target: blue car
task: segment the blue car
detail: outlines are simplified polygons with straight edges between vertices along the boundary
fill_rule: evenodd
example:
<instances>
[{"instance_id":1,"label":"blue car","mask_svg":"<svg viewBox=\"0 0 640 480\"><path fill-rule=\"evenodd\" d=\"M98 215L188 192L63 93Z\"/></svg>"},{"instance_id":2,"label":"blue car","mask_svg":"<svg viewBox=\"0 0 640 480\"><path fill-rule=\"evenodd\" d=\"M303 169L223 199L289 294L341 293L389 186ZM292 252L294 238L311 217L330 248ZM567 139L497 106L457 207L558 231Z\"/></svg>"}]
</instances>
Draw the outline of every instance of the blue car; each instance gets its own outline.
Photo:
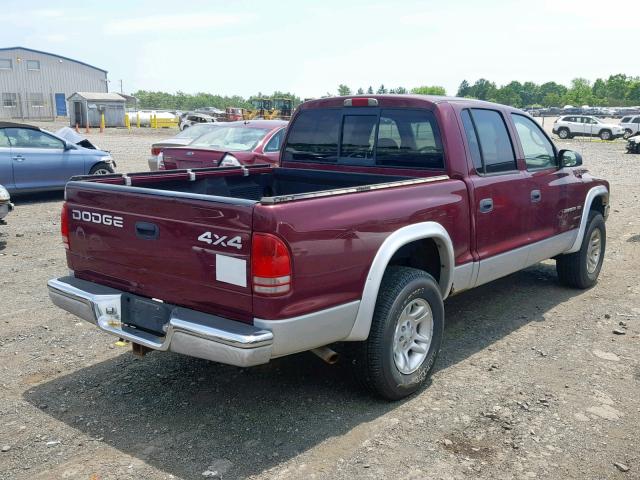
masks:
<instances>
[{"instance_id":1,"label":"blue car","mask_svg":"<svg viewBox=\"0 0 640 480\"><path fill-rule=\"evenodd\" d=\"M109 174L114 172L114 161L108 152L87 148L71 142L61 137L33 126L15 123L0 122L0 183L11 193L21 193L63 189L70 177L77 175Z\"/></svg>"}]
</instances>

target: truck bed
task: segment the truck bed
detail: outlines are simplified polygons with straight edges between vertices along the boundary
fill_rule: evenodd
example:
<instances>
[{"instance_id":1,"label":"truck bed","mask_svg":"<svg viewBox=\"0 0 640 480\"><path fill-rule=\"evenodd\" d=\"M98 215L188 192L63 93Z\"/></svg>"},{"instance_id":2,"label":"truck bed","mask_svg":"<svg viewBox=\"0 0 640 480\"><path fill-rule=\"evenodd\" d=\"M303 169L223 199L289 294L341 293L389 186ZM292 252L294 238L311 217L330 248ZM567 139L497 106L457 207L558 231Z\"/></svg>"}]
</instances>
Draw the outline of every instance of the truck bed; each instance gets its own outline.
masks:
<instances>
[{"instance_id":1,"label":"truck bed","mask_svg":"<svg viewBox=\"0 0 640 480\"><path fill-rule=\"evenodd\" d=\"M191 197L200 199L204 196L216 197L218 201L223 198L271 204L307 198L356 192L422 182L429 179L393 175L340 172L307 169L275 168L263 165L252 167L213 168L189 170L175 170L118 175L74 177L70 186L77 186L76 181L89 181L95 184L118 185L149 190L149 194Z\"/></svg>"},{"instance_id":2,"label":"truck bed","mask_svg":"<svg viewBox=\"0 0 640 480\"><path fill-rule=\"evenodd\" d=\"M66 207L69 218L69 248L67 252L68 263L77 278L146 297L159 299L169 303L250 323L255 309L250 282L251 238L254 229L256 206L265 209L273 205L320 197L335 198L352 193L386 189L399 191L396 187L436 181L441 177L419 178L386 175L255 166L150 172L73 178L66 186ZM229 279L221 264L232 262L236 269L233 277ZM256 215L263 220L265 211Z\"/></svg>"}]
</instances>

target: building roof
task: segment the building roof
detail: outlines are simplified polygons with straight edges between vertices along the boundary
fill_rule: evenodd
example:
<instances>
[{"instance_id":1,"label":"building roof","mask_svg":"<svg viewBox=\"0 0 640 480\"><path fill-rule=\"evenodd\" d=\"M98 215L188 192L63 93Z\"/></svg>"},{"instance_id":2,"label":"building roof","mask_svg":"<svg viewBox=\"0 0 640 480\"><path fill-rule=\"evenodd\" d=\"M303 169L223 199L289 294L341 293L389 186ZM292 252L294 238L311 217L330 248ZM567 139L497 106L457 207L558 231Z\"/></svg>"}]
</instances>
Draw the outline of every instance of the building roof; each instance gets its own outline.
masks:
<instances>
[{"instance_id":1,"label":"building roof","mask_svg":"<svg viewBox=\"0 0 640 480\"><path fill-rule=\"evenodd\" d=\"M125 98L120 95L116 93L92 92L76 92L67 99L68 100L76 95L80 96L87 100L92 101L125 101Z\"/></svg>"},{"instance_id":2,"label":"building roof","mask_svg":"<svg viewBox=\"0 0 640 480\"><path fill-rule=\"evenodd\" d=\"M42 51L20 46L14 47L8 47L0 48L0 52L4 51L13 50L19 49L36 53L48 55L63 59L86 66L105 73L105 74L109 73L106 70L99 68L81 61L76 60L71 58L48 52Z\"/></svg>"}]
</instances>

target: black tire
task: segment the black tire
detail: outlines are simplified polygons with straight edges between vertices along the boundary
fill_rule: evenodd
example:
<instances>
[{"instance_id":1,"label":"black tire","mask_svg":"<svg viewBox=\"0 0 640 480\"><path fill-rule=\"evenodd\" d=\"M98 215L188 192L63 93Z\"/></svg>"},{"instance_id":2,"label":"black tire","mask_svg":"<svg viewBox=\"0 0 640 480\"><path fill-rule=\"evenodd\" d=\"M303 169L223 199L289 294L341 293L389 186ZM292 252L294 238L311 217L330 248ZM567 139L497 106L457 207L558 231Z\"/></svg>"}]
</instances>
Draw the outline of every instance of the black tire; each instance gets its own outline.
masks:
<instances>
[{"instance_id":1,"label":"black tire","mask_svg":"<svg viewBox=\"0 0 640 480\"><path fill-rule=\"evenodd\" d=\"M569 129L565 128L560 128L558 131L558 137L562 139L570 139L571 137L571 135Z\"/></svg>"},{"instance_id":2,"label":"black tire","mask_svg":"<svg viewBox=\"0 0 640 480\"><path fill-rule=\"evenodd\" d=\"M614 139L611 131L607 129L604 129L599 132L599 136L601 140L606 141L610 141Z\"/></svg>"},{"instance_id":3,"label":"black tire","mask_svg":"<svg viewBox=\"0 0 640 480\"><path fill-rule=\"evenodd\" d=\"M113 168L112 166L104 162L100 162L96 164L90 169L89 175L104 175L114 173Z\"/></svg>"},{"instance_id":4,"label":"black tire","mask_svg":"<svg viewBox=\"0 0 640 480\"><path fill-rule=\"evenodd\" d=\"M596 284L603 263L606 246L606 228L603 216L600 212L594 211L590 211L587 225L580 250L574 253L559 256L556 261L556 268L559 279L561 283L567 286L580 289L588 289ZM596 229L600 231L599 255L595 268L591 270L588 265L589 249L593 233Z\"/></svg>"},{"instance_id":5,"label":"black tire","mask_svg":"<svg viewBox=\"0 0 640 480\"><path fill-rule=\"evenodd\" d=\"M378 296L368 339L355 346L353 366L358 381L364 385L369 391L388 400L398 400L412 394L425 384L432 369L441 346L444 327L444 309L442 297L436 280L424 271L412 268L392 266L388 268L383 278ZM428 304L431 310L432 325L431 338L426 355L410 374L401 373L394 359L394 346L401 314L416 301ZM407 342L414 340L413 332L411 338L407 337Z\"/></svg>"},{"instance_id":6,"label":"black tire","mask_svg":"<svg viewBox=\"0 0 640 480\"><path fill-rule=\"evenodd\" d=\"M631 137L633 134L632 130L628 129L625 129L625 133L624 133L623 137L625 140Z\"/></svg>"}]
</instances>

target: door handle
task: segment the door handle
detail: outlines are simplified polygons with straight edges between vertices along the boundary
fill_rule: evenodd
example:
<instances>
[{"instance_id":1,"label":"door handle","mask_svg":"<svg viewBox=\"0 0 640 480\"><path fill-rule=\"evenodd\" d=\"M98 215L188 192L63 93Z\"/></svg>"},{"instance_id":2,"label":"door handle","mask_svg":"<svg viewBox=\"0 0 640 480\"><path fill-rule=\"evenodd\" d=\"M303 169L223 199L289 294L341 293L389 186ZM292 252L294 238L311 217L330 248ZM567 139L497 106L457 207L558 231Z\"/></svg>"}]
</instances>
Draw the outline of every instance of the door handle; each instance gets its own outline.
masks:
<instances>
[{"instance_id":1,"label":"door handle","mask_svg":"<svg viewBox=\"0 0 640 480\"><path fill-rule=\"evenodd\" d=\"M488 213L492 211L493 209L493 199L491 198L486 198L479 201L479 209L481 213Z\"/></svg>"},{"instance_id":2,"label":"door handle","mask_svg":"<svg viewBox=\"0 0 640 480\"><path fill-rule=\"evenodd\" d=\"M13 156L12 159L17 162L23 162L25 159L25 157L21 155L15 155L17 156Z\"/></svg>"},{"instance_id":3,"label":"door handle","mask_svg":"<svg viewBox=\"0 0 640 480\"><path fill-rule=\"evenodd\" d=\"M135 226L136 236L142 239L149 240L156 240L159 236L159 230L158 226L152 223L146 222L136 222Z\"/></svg>"},{"instance_id":4,"label":"door handle","mask_svg":"<svg viewBox=\"0 0 640 480\"><path fill-rule=\"evenodd\" d=\"M542 197L540 190L532 190L531 193L531 202L534 203L540 202L540 201Z\"/></svg>"}]
</instances>

